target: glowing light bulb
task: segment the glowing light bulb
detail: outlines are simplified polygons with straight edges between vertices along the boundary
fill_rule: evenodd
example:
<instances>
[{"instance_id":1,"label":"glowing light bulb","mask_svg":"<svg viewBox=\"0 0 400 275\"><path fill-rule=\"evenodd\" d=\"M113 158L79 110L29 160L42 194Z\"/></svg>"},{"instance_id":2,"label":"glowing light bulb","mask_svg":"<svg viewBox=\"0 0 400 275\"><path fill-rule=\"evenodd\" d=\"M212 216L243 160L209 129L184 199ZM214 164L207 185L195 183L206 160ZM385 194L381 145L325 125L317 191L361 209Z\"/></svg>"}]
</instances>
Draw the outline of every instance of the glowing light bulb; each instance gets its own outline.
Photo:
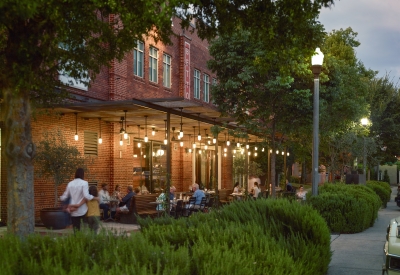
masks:
<instances>
[{"instance_id":1,"label":"glowing light bulb","mask_svg":"<svg viewBox=\"0 0 400 275\"><path fill-rule=\"evenodd\" d=\"M99 138L98 141L99 144L102 144L102 138Z\"/></svg>"}]
</instances>

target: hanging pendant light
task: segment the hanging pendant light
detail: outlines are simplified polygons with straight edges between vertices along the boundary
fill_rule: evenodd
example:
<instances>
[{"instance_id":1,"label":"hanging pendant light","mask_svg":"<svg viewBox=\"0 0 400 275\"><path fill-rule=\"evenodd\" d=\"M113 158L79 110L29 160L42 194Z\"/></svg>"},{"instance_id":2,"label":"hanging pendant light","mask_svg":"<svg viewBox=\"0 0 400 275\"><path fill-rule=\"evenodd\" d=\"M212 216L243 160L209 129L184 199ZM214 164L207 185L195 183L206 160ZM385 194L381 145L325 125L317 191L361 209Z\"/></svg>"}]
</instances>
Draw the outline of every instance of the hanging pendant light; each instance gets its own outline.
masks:
<instances>
[{"instance_id":1,"label":"hanging pendant light","mask_svg":"<svg viewBox=\"0 0 400 275\"><path fill-rule=\"evenodd\" d=\"M200 122L199 118L198 117L198 128L199 128L198 137L198 141L201 141L200 126ZM198 116L199 117L201 116L200 115L200 113L198 113Z\"/></svg>"},{"instance_id":2,"label":"hanging pendant light","mask_svg":"<svg viewBox=\"0 0 400 275\"><path fill-rule=\"evenodd\" d=\"M75 126L76 130L74 138L76 142L77 140L78 142L79 136L78 138L77 125L77 114L75 111L74 115L75 113L75 120L76 124L75 122L76 126L75 124L76 128Z\"/></svg>"},{"instance_id":3,"label":"hanging pendant light","mask_svg":"<svg viewBox=\"0 0 400 275\"><path fill-rule=\"evenodd\" d=\"M194 139L193 146L192 146L194 150L196 148L196 144L195 137L196 136L195 131L196 126L193 126L194 132Z\"/></svg>"},{"instance_id":4,"label":"hanging pendant light","mask_svg":"<svg viewBox=\"0 0 400 275\"><path fill-rule=\"evenodd\" d=\"M183 133L182 124L183 126L182 119L182 113L183 109L181 106L180 110L181 108L181 118L180 127L181 125L179 136L181 138L183 138Z\"/></svg>"},{"instance_id":5,"label":"hanging pendant light","mask_svg":"<svg viewBox=\"0 0 400 275\"><path fill-rule=\"evenodd\" d=\"M249 149L249 145L250 139L247 140L246 149Z\"/></svg>"},{"instance_id":6,"label":"hanging pendant light","mask_svg":"<svg viewBox=\"0 0 400 275\"><path fill-rule=\"evenodd\" d=\"M126 113L127 115L127 110L124 110L125 114L125 120L124 118L125 123L124 134L124 139L128 139L127 126L126 122L127 124Z\"/></svg>"},{"instance_id":7,"label":"hanging pendant light","mask_svg":"<svg viewBox=\"0 0 400 275\"><path fill-rule=\"evenodd\" d=\"M155 129L156 128L152 127L152 136L156 135L155 134Z\"/></svg>"},{"instance_id":8,"label":"hanging pendant light","mask_svg":"<svg viewBox=\"0 0 400 275\"><path fill-rule=\"evenodd\" d=\"M101 118L98 118L99 122L99 134L98 143L101 144L102 144L102 140L101 129Z\"/></svg>"},{"instance_id":9,"label":"hanging pendant light","mask_svg":"<svg viewBox=\"0 0 400 275\"><path fill-rule=\"evenodd\" d=\"M147 129L147 117L148 117L146 114L145 119L145 133L144 142L148 143L146 142L148 142Z\"/></svg>"},{"instance_id":10,"label":"hanging pendant light","mask_svg":"<svg viewBox=\"0 0 400 275\"><path fill-rule=\"evenodd\" d=\"M213 135L213 141L212 139L214 145L215 143L216 145L217 140L214 134ZM216 118L213 118L214 122L214 126L213 124L215 130L215 122Z\"/></svg>"},{"instance_id":11,"label":"hanging pendant light","mask_svg":"<svg viewBox=\"0 0 400 275\"><path fill-rule=\"evenodd\" d=\"M210 141L208 139L208 134L206 134L207 129L204 129L207 142L204 142L206 143L205 144L204 149L207 150L208 148L208 147L207 143L209 144Z\"/></svg>"},{"instance_id":12,"label":"hanging pendant light","mask_svg":"<svg viewBox=\"0 0 400 275\"><path fill-rule=\"evenodd\" d=\"M228 131L228 138L226 142L226 145L229 146L230 146L229 133L229 129Z\"/></svg>"},{"instance_id":13,"label":"hanging pendant light","mask_svg":"<svg viewBox=\"0 0 400 275\"><path fill-rule=\"evenodd\" d=\"M168 144L167 133L167 120L164 120L165 124L165 135L164 144L167 145Z\"/></svg>"},{"instance_id":14,"label":"hanging pendant light","mask_svg":"<svg viewBox=\"0 0 400 275\"><path fill-rule=\"evenodd\" d=\"M175 129L175 127L172 127L172 133L173 135L171 141L175 141L174 133Z\"/></svg>"},{"instance_id":15,"label":"hanging pendant light","mask_svg":"<svg viewBox=\"0 0 400 275\"><path fill-rule=\"evenodd\" d=\"M121 147L123 144L122 135L120 135L120 142L119 143Z\"/></svg>"},{"instance_id":16,"label":"hanging pendant light","mask_svg":"<svg viewBox=\"0 0 400 275\"><path fill-rule=\"evenodd\" d=\"M139 140L137 144L138 148L141 148L140 133L140 125L136 125L138 126L138 138Z\"/></svg>"},{"instance_id":17,"label":"hanging pendant light","mask_svg":"<svg viewBox=\"0 0 400 275\"><path fill-rule=\"evenodd\" d=\"M265 150L263 146L262 151L263 153Z\"/></svg>"},{"instance_id":18,"label":"hanging pendant light","mask_svg":"<svg viewBox=\"0 0 400 275\"><path fill-rule=\"evenodd\" d=\"M191 134L189 134L189 148L188 149L189 153L192 153L192 148L190 147L191 139Z\"/></svg>"}]
</instances>

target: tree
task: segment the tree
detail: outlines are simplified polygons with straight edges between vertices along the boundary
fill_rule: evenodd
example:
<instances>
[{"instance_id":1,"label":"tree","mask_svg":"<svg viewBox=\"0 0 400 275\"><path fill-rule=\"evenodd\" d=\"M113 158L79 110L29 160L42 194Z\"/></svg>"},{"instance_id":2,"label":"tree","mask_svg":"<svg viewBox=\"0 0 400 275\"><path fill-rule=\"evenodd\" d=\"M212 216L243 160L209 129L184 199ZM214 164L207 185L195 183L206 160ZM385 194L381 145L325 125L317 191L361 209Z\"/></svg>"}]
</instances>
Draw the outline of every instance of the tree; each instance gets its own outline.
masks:
<instances>
[{"instance_id":1,"label":"tree","mask_svg":"<svg viewBox=\"0 0 400 275\"><path fill-rule=\"evenodd\" d=\"M81 155L76 146L72 146L68 144L65 138L60 130L56 131L46 132L43 135L43 139L38 143L35 159L36 166L39 177L53 178L55 185L55 196L54 207L57 207L58 196L57 187L62 184L67 182L71 177L77 168L81 167L87 169L85 166L85 160Z\"/></svg>"},{"instance_id":2,"label":"tree","mask_svg":"<svg viewBox=\"0 0 400 275\"><path fill-rule=\"evenodd\" d=\"M143 35L167 42L172 34L171 21L177 1L169 1L167 6L164 2L131 0L123 1L91 1L25 0L17 1L8 0L0 2L0 60L0 81L1 93L4 100L3 120L5 124L5 154L7 161L8 219L8 229L21 237L34 231L33 165L32 160L35 155L35 146L32 142L30 118L31 114L31 106L47 106L66 96L65 92L57 91L55 87L61 86L58 77L59 72L66 72L75 79L94 78L103 66L108 66L113 59L121 60L135 45L137 39L142 39Z\"/></svg>"},{"instance_id":3,"label":"tree","mask_svg":"<svg viewBox=\"0 0 400 275\"><path fill-rule=\"evenodd\" d=\"M35 154L35 147L32 142L30 125L31 103L36 104L49 105L66 94L54 90L60 84L57 77L60 72L65 72L75 79L93 79L103 66L108 66L112 60L121 60L135 45L137 39L143 39L143 34L168 43L172 33L170 20L177 10L183 19L184 26L188 26L192 18L199 18L196 22L201 37L206 38L229 33L238 26L250 26L259 30L275 46L270 55L280 52L282 56L292 57L304 51L312 51L303 44L311 45L320 35L320 25L315 23L315 19L321 5L328 5L334 1L328 0L311 0L295 2L291 0L265 1L249 1L229 2L218 0L214 2L202 1L189 5L190 1L182 0L171 0L167 2L128 0L124 1L24 0L18 1L6 0L0 2L0 59L0 85L5 104L4 116L5 126L5 153L7 160L7 182L8 198L16 198L8 202L8 227L10 231L22 236L34 231L33 202L33 171L32 160ZM299 43L299 48L285 47Z\"/></svg>"}]
</instances>

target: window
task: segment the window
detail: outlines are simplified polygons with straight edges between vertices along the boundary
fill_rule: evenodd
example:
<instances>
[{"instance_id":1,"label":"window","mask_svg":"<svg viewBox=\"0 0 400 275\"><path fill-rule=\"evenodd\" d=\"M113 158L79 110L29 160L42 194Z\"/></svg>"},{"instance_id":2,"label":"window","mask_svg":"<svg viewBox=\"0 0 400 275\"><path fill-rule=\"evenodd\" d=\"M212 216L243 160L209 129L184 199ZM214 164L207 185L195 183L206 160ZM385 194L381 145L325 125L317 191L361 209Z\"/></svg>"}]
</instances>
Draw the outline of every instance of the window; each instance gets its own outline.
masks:
<instances>
[{"instance_id":1,"label":"window","mask_svg":"<svg viewBox=\"0 0 400 275\"><path fill-rule=\"evenodd\" d=\"M217 79L215 78L212 79L212 84L213 86L217 85Z\"/></svg>"},{"instance_id":2,"label":"window","mask_svg":"<svg viewBox=\"0 0 400 275\"><path fill-rule=\"evenodd\" d=\"M209 75L205 74L204 74L203 78L204 84L203 89L204 95L203 99L205 102L209 102L209 90L210 86Z\"/></svg>"},{"instance_id":3,"label":"window","mask_svg":"<svg viewBox=\"0 0 400 275\"><path fill-rule=\"evenodd\" d=\"M150 57L149 60L149 80L156 83L158 82L158 49L154 48L155 47L150 47L149 52Z\"/></svg>"},{"instance_id":4,"label":"window","mask_svg":"<svg viewBox=\"0 0 400 275\"><path fill-rule=\"evenodd\" d=\"M140 41L137 41L137 45L134 49L134 75L143 78L144 73L143 69L144 59L144 43Z\"/></svg>"},{"instance_id":5,"label":"window","mask_svg":"<svg viewBox=\"0 0 400 275\"><path fill-rule=\"evenodd\" d=\"M200 99L200 71L199 71L195 69L194 72L194 98L199 99Z\"/></svg>"},{"instance_id":6,"label":"window","mask_svg":"<svg viewBox=\"0 0 400 275\"><path fill-rule=\"evenodd\" d=\"M163 54L163 83L164 87L171 88L171 56L167 55L168 54Z\"/></svg>"},{"instance_id":7,"label":"window","mask_svg":"<svg viewBox=\"0 0 400 275\"><path fill-rule=\"evenodd\" d=\"M84 131L84 154L87 155L93 155L97 156L98 154L98 132Z\"/></svg>"}]
</instances>

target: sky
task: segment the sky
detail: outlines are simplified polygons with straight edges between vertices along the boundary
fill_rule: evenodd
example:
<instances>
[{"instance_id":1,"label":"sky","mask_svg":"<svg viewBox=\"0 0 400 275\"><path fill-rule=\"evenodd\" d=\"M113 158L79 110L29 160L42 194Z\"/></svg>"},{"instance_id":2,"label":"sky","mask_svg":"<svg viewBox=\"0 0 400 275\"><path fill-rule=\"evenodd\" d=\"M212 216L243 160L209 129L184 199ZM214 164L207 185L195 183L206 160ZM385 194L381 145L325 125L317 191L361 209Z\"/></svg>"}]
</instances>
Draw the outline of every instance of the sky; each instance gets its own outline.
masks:
<instances>
[{"instance_id":1,"label":"sky","mask_svg":"<svg viewBox=\"0 0 400 275\"><path fill-rule=\"evenodd\" d=\"M329 33L333 30L345 29L350 26L353 31L358 33L357 38L361 45L355 49L357 57L367 68L375 71L379 71L378 76L384 76L387 72L394 83L399 82L400 74L400 0L336 0L334 5L330 8L323 8L320 14L319 21L325 26L325 31Z\"/></svg>"}]
</instances>

